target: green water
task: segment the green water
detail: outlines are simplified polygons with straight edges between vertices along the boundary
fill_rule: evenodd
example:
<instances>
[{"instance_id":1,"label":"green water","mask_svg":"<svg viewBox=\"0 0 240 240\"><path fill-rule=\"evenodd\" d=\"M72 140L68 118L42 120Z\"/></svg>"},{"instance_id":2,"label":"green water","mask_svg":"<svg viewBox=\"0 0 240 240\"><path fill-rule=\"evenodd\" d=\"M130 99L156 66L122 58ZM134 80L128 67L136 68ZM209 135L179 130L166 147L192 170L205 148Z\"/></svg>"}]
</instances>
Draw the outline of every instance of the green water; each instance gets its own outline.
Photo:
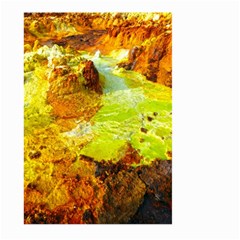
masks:
<instances>
[{"instance_id":1,"label":"green water","mask_svg":"<svg viewBox=\"0 0 240 240\"><path fill-rule=\"evenodd\" d=\"M161 85L147 81L141 74L131 71L116 68L117 60L110 57L111 56L96 58L84 55L93 61L100 74L104 76L105 80L103 90L104 94L102 100L103 106L91 120L94 137L92 141L81 150L80 154L91 157L98 161L102 160L106 160L118 161L123 155L128 142L136 149L143 158L141 164L148 164L156 158L164 160L169 159L167 152L172 152L172 139L171 135L172 129L172 122L171 113L172 109L171 98L171 89Z\"/></svg>"}]
</instances>

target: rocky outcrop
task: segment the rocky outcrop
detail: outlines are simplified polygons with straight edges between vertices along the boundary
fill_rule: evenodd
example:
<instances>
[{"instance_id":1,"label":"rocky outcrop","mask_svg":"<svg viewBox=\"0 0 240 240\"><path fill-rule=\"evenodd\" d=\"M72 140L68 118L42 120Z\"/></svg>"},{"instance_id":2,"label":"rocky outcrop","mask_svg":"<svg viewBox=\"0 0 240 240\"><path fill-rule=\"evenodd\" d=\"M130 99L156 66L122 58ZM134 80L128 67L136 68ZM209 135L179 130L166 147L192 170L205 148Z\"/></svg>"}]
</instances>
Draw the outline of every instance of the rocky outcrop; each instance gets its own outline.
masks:
<instances>
[{"instance_id":1,"label":"rocky outcrop","mask_svg":"<svg viewBox=\"0 0 240 240\"><path fill-rule=\"evenodd\" d=\"M40 202L35 199L35 204L32 202L34 199L30 199L30 194L25 191L25 223L50 224L56 223L67 224L72 224L95 223L98 218L98 209L102 206L102 202L103 196L105 192L104 187L99 181L92 177L83 177L78 174L74 177L69 178L65 174L62 178L52 190L44 201ZM35 194L35 198L39 195ZM42 195L40 199L43 199Z\"/></svg>"},{"instance_id":2,"label":"rocky outcrop","mask_svg":"<svg viewBox=\"0 0 240 240\"><path fill-rule=\"evenodd\" d=\"M172 87L172 44L171 35L169 35L164 38L158 37L155 43L149 46L146 46L143 52L136 56L134 60L130 60L133 64L132 70L137 71L145 75L148 80L155 82L157 82L169 87Z\"/></svg>"},{"instance_id":3,"label":"rocky outcrop","mask_svg":"<svg viewBox=\"0 0 240 240\"><path fill-rule=\"evenodd\" d=\"M143 202L136 213L131 219L128 223L141 224L151 224L155 223L166 224L172 224L172 161L168 161L156 160L151 165L147 166L143 166L136 169L140 179L146 184L146 193L144 196Z\"/></svg>"},{"instance_id":4,"label":"rocky outcrop","mask_svg":"<svg viewBox=\"0 0 240 240\"><path fill-rule=\"evenodd\" d=\"M126 69L127 70L133 70L141 73L146 76L147 79L153 82L157 82L169 87L172 87L172 41L171 30L167 30L166 32L153 28L152 28L145 32L139 33L143 38L143 43L139 45L135 45L130 49L127 61L119 63L118 66Z\"/></svg>"},{"instance_id":5,"label":"rocky outcrop","mask_svg":"<svg viewBox=\"0 0 240 240\"><path fill-rule=\"evenodd\" d=\"M47 49L52 51L46 64L48 67L47 81L49 82L49 87L47 93L47 101L53 108L52 112L55 117L67 119L79 117L83 117L85 120L89 120L96 112L100 107L100 94L102 93L102 89L99 80L99 74L92 61L89 61L80 57L76 52L74 58L72 55L65 52L54 52L52 47ZM58 56L50 59L51 54Z\"/></svg>"},{"instance_id":6,"label":"rocky outcrop","mask_svg":"<svg viewBox=\"0 0 240 240\"><path fill-rule=\"evenodd\" d=\"M172 210L170 206L165 203L160 201L152 194L147 193L144 197L144 200L142 204L139 208L137 212L131 219L128 223L135 224L171 224L172 222Z\"/></svg>"},{"instance_id":7,"label":"rocky outcrop","mask_svg":"<svg viewBox=\"0 0 240 240\"><path fill-rule=\"evenodd\" d=\"M56 14L52 13L44 15L38 14L25 14L25 32L24 37L25 43L30 44L24 49L28 50L37 38L42 45L46 44L50 46L55 43L65 47L70 46L76 49L86 50L94 52L99 49L103 54L107 54L116 49L129 49L128 61L118 64L128 70L133 70L142 73L148 80L172 87L172 62L171 64L172 55L171 51L172 45L172 17L171 13L74 13Z\"/></svg>"},{"instance_id":8,"label":"rocky outcrop","mask_svg":"<svg viewBox=\"0 0 240 240\"><path fill-rule=\"evenodd\" d=\"M104 197L103 208L100 213L98 223L127 223L130 219L137 211L138 208L142 202L146 189L145 184L141 181L136 173L124 171L120 171L117 175L109 176L105 181L107 188L106 193Z\"/></svg>"},{"instance_id":9,"label":"rocky outcrop","mask_svg":"<svg viewBox=\"0 0 240 240\"><path fill-rule=\"evenodd\" d=\"M86 83L85 81L84 86L88 89L93 90L98 93L102 93L102 90L99 81L99 75L97 70L94 65L94 64L91 60L87 60L85 63L85 65L82 72L84 79L85 77Z\"/></svg>"},{"instance_id":10,"label":"rocky outcrop","mask_svg":"<svg viewBox=\"0 0 240 240\"><path fill-rule=\"evenodd\" d=\"M103 53L107 53L112 50L121 48L130 49L129 51L128 60L118 64L119 67L123 67L127 70L133 70L142 73L148 80L162 84L169 87L172 87L172 17L170 13L160 15L158 20L155 21L151 20L144 22L144 21L139 25L137 21L134 24L132 21L120 22L119 25L112 27L108 30L108 35L102 36L98 42L101 45L99 47Z\"/></svg>"},{"instance_id":11,"label":"rocky outcrop","mask_svg":"<svg viewBox=\"0 0 240 240\"><path fill-rule=\"evenodd\" d=\"M169 43L167 47L166 53L160 61L159 64L159 70L158 68L157 76L158 82L166 86L172 87L172 43Z\"/></svg>"},{"instance_id":12,"label":"rocky outcrop","mask_svg":"<svg viewBox=\"0 0 240 240\"><path fill-rule=\"evenodd\" d=\"M67 167L64 164L64 171L55 166L51 175L52 183L47 185L49 190L46 199L45 196L46 186L42 186L43 183L29 183L25 191L25 223L34 223L41 224L46 223L51 224L55 223L84 224L82 223L93 224L99 223L103 224L126 223L154 224L158 223L163 224L171 224L172 220L171 194L172 184L172 161L155 161L151 165L134 168L121 162L114 164L108 162L102 163L97 162L93 163L90 159L85 159ZM78 168L72 166L74 165L78 166Z\"/></svg>"},{"instance_id":13,"label":"rocky outcrop","mask_svg":"<svg viewBox=\"0 0 240 240\"><path fill-rule=\"evenodd\" d=\"M172 161L170 160L166 160L164 161L161 160L153 162L151 166L146 166L142 167L139 173L139 176L142 181L146 184L148 188L154 195L159 201L162 201L167 203L171 205L172 193Z\"/></svg>"}]
</instances>

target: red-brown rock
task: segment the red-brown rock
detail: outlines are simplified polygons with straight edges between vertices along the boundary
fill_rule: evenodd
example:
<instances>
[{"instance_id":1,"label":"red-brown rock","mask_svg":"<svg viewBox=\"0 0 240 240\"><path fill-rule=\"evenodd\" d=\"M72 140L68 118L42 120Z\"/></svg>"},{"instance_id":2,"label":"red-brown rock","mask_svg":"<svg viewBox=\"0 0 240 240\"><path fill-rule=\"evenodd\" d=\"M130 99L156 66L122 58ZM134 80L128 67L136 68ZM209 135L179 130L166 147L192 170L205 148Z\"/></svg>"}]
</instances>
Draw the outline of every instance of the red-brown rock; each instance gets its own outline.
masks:
<instances>
[{"instance_id":1,"label":"red-brown rock","mask_svg":"<svg viewBox=\"0 0 240 240\"><path fill-rule=\"evenodd\" d=\"M88 89L94 90L96 92L100 93L102 92L101 87L99 81L99 75L97 70L94 65L94 64L91 60L87 60L83 69L83 75L86 81L85 86Z\"/></svg>"}]
</instances>

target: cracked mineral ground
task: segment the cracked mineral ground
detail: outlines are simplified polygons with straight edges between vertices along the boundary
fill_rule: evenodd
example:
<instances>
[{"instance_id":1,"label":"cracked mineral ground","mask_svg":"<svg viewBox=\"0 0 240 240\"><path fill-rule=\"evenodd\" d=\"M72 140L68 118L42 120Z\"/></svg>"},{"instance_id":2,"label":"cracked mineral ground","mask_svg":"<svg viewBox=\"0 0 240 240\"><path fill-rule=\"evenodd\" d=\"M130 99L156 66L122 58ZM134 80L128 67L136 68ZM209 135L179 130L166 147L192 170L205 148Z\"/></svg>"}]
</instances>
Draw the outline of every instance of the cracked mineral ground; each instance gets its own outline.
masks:
<instances>
[{"instance_id":1,"label":"cracked mineral ground","mask_svg":"<svg viewBox=\"0 0 240 240\"><path fill-rule=\"evenodd\" d=\"M171 13L24 13L24 224L172 224L172 17Z\"/></svg>"}]
</instances>

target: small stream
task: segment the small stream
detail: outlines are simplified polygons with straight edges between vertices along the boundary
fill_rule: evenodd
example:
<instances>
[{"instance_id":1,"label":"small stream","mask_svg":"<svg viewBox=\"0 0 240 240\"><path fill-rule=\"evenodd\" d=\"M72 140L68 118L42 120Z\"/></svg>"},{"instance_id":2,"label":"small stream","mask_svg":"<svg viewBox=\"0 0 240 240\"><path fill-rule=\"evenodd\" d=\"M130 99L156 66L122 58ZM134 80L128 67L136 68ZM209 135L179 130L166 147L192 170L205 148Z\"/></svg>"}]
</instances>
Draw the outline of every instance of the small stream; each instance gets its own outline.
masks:
<instances>
[{"instance_id":1,"label":"small stream","mask_svg":"<svg viewBox=\"0 0 240 240\"><path fill-rule=\"evenodd\" d=\"M121 77L115 75L113 72L116 68L116 65L119 61L113 58L105 56L98 57L94 56L91 56L87 54L84 54L83 57L85 58L93 61L99 73L104 76L105 80L105 83L103 89L103 93L107 93L116 91L121 90L125 90L130 88L125 84L125 79Z\"/></svg>"}]
</instances>

